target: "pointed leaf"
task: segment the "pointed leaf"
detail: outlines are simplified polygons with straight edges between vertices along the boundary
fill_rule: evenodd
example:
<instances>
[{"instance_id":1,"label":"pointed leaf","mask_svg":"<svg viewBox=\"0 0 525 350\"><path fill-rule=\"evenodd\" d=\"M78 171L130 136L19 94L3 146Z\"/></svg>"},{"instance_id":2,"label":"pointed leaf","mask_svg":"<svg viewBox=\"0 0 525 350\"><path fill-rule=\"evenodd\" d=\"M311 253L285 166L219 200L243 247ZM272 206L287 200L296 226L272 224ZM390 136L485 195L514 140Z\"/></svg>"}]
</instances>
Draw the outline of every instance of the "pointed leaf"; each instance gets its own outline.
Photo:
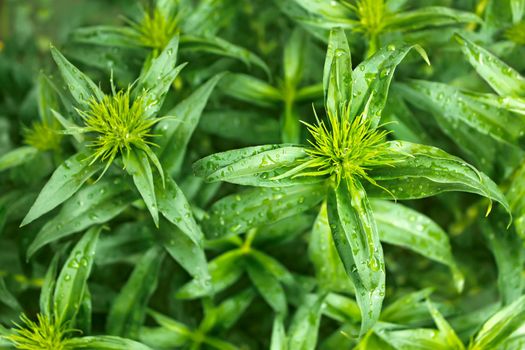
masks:
<instances>
[{"instance_id":1,"label":"pointed leaf","mask_svg":"<svg viewBox=\"0 0 525 350\"><path fill-rule=\"evenodd\" d=\"M262 297L276 313L284 315L287 313L287 305L286 296L282 287L277 279L269 272L265 270L263 266L261 266L257 260L251 259L247 262L247 269L248 275Z\"/></svg>"},{"instance_id":2,"label":"pointed leaf","mask_svg":"<svg viewBox=\"0 0 525 350\"><path fill-rule=\"evenodd\" d=\"M151 348L145 345L135 341L118 337L105 335L98 336L91 336L75 338L69 340L68 345L71 345L74 349L97 350L152 350Z\"/></svg>"},{"instance_id":3,"label":"pointed leaf","mask_svg":"<svg viewBox=\"0 0 525 350\"><path fill-rule=\"evenodd\" d=\"M32 160L37 153L38 153L38 149L31 146L23 146L19 147L0 156L0 171L3 171L26 163Z\"/></svg>"},{"instance_id":4,"label":"pointed leaf","mask_svg":"<svg viewBox=\"0 0 525 350\"><path fill-rule=\"evenodd\" d=\"M50 179L41 191L33 205L22 222L21 226L26 225L58 206L73 195L82 185L86 181L104 166L97 163L90 165L87 159L89 156L84 153L77 153L59 166L52 175Z\"/></svg>"}]
</instances>

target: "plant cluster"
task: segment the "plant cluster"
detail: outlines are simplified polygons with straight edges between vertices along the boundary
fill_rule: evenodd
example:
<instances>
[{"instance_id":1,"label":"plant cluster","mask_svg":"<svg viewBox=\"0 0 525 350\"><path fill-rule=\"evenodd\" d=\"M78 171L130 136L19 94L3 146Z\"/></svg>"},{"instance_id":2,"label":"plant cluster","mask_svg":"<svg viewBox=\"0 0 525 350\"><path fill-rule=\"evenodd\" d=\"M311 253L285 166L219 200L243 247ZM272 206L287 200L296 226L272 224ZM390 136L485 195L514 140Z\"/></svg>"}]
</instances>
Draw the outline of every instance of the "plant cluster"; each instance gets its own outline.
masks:
<instances>
[{"instance_id":1,"label":"plant cluster","mask_svg":"<svg viewBox=\"0 0 525 350\"><path fill-rule=\"evenodd\" d=\"M64 0L0 1L0 349L53 350L92 349L123 350L174 349L269 350L519 350L525 348L525 64L525 0L275 0L271 1L227 0L76 1L74 5Z\"/></svg>"}]
</instances>

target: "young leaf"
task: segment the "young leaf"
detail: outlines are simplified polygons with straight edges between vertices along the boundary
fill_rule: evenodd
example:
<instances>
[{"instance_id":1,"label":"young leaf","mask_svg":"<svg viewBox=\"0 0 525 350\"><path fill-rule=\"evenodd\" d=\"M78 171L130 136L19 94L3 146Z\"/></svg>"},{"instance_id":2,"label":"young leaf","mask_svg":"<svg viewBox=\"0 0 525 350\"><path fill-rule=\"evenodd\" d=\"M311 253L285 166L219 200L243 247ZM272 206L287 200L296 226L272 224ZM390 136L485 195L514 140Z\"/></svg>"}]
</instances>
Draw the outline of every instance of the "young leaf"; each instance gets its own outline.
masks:
<instances>
[{"instance_id":1,"label":"young leaf","mask_svg":"<svg viewBox=\"0 0 525 350\"><path fill-rule=\"evenodd\" d=\"M301 80L303 76L305 49L308 42L308 38L303 30L299 28L295 28L289 38L284 48L283 62L284 78L287 85L295 87Z\"/></svg>"},{"instance_id":2,"label":"young leaf","mask_svg":"<svg viewBox=\"0 0 525 350\"><path fill-rule=\"evenodd\" d=\"M51 261L45 276L43 284L41 289L39 303L40 311L44 316L51 317L53 312L53 304L52 306L53 296L56 284L56 277L58 269L58 265L61 254L56 254Z\"/></svg>"},{"instance_id":3,"label":"young leaf","mask_svg":"<svg viewBox=\"0 0 525 350\"><path fill-rule=\"evenodd\" d=\"M104 166L97 163L90 165L87 159L88 155L84 153L78 153L68 159L57 168L38 196L36 200L22 222L21 226L26 225L58 206L72 196L82 185L86 181Z\"/></svg>"},{"instance_id":4,"label":"young leaf","mask_svg":"<svg viewBox=\"0 0 525 350\"><path fill-rule=\"evenodd\" d=\"M273 106L282 100L281 92L266 82L246 74L228 74L223 80L220 87L223 92L228 95L237 99L265 107L266 106Z\"/></svg>"},{"instance_id":5,"label":"young leaf","mask_svg":"<svg viewBox=\"0 0 525 350\"><path fill-rule=\"evenodd\" d=\"M375 128L379 123L382 112L385 106L391 81L396 68L411 50L414 48L429 65L429 60L424 50L419 45L396 45L392 44L382 48L371 57L359 64L354 71L352 75L352 84L354 91L359 92L353 96L350 112L352 118L362 113L366 110L368 118L371 118L371 125Z\"/></svg>"},{"instance_id":6,"label":"young leaf","mask_svg":"<svg viewBox=\"0 0 525 350\"><path fill-rule=\"evenodd\" d=\"M323 82L323 87L327 112L334 116L340 115L343 107L352 101L352 71L351 54L346 35L343 29L339 28L331 30L328 44L328 48L324 65Z\"/></svg>"},{"instance_id":7,"label":"young leaf","mask_svg":"<svg viewBox=\"0 0 525 350\"><path fill-rule=\"evenodd\" d=\"M147 156L145 152L141 150L130 149L123 158L125 169L132 177L137 189L141 195L151 215L156 226L158 227L159 223L159 219L156 195L154 186L152 170Z\"/></svg>"},{"instance_id":8,"label":"young leaf","mask_svg":"<svg viewBox=\"0 0 525 350\"><path fill-rule=\"evenodd\" d=\"M60 273L57 280L53 297L54 315L58 323L62 323L72 321L76 315L82 302L87 285L87 280L90 274L96 248L97 241L102 228L101 226L96 226L88 230L80 240L73 248Z\"/></svg>"},{"instance_id":9,"label":"young leaf","mask_svg":"<svg viewBox=\"0 0 525 350\"><path fill-rule=\"evenodd\" d=\"M51 47L51 53L67 86L68 89L73 97L80 106L86 108L88 107L90 98L94 98L99 101L103 98L104 94L101 90L88 76L83 73L66 59L55 47Z\"/></svg>"},{"instance_id":10,"label":"young leaf","mask_svg":"<svg viewBox=\"0 0 525 350\"><path fill-rule=\"evenodd\" d=\"M283 322L283 318L282 315L275 315L273 323L271 341L270 350L288 350L288 346L287 339Z\"/></svg>"},{"instance_id":11,"label":"young leaf","mask_svg":"<svg viewBox=\"0 0 525 350\"><path fill-rule=\"evenodd\" d=\"M385 30L392 31L413 31L422 29L426 27L447 25L463 23L477 23L482 22L480 18L474 14L466 11L462 11L451 8L436 6L428 6L410 11L398 12L388 17L385 21L384 26Z\"/></svg>"},{"instance_id":12,"label":"young leaf","mask_svg":"<svg viewBox=\"0 0 525 350\"><path fill-rule=\"evenodd\" d=\"M3 278L4 277L0 277L0 302L8 306L12 309L16 311L21 311L21 307L17 299L16 298L8 289Z\"/></svg>"},{"instance_id":13,"label":"young leaf","mask_svg":"<svg viewBox=\"0 0 525 350\"><path fill-rule=\"evenodd\" d=\"M128 27L107 26L104 25L100 26L96 26L84 28L79 28L73 31L71 37L71 41L79 43L114 47L135 48L142 46L140 38L134 30Z\"/></svg>"},{"instance_id":14,"label":"young leaf","mask_svg":"<svg viewBox=\"0 0 525 350\"><path fill-rule=\"evenodd\" d=\"M376 224L367 195L361 184L357 179L349 183L345 182L340 184L337 189L330 191L328 197L328 217L335 244L347 273L351 279L356 289L356 297L362 314L361 335L366 334L378 320L385 291L385 273L383 253Z\"/></svg>"},{"instance_id":15,"label":"young leaf","mask_svg":"<svg viewBox=\"0 0 525 350\"><path fill-rule=\"evenodd\" d=\"M109 311L106 327L108 334L126 337L137 338L139 330L143 323L146 315L146 310L149 300L157 286L159 270L164 256L159 247L153 247L146 252L138 262L130 277L114 301Z\"/></svg>"}]
</instances>

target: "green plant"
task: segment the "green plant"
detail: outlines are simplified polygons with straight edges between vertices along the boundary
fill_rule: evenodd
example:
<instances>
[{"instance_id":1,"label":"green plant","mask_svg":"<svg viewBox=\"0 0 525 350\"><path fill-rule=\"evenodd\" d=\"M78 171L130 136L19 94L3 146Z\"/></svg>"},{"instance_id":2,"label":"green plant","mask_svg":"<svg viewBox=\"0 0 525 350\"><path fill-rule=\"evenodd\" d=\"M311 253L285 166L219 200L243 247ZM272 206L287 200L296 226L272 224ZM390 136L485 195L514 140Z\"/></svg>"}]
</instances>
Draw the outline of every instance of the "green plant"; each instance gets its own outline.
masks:
<instances>
[{"instance_id":1,"label":"green plant","mask_svg":"<svg viewBox=\"0 0 525 350\"><path fill-rule=\"evenodd\" d=\"M0 1L0 349L97 349L118 350L177 349L364 350L522 350L525 346L525 245L525 87L522 32L525 0L297 0L281 1L149 0L125 1L81 0L74 2L37 0L30 2Z\"/></svg>"}]
</instances>

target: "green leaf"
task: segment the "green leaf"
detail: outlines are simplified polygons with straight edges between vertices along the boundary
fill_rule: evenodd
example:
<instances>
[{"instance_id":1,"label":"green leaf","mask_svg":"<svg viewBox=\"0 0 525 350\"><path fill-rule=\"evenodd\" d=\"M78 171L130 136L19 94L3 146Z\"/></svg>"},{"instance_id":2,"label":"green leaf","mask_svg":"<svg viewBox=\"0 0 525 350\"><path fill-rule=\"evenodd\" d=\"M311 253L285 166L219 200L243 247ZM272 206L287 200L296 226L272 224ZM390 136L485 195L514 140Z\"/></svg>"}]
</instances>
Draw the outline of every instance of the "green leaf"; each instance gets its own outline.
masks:
<instances>
[{"instance_id":1,"label":"green leaf","mask_svg":"<svg viewBox=\"0 0 525 350\"><path fill-rule=\"evenodd\" d=\"M323 310L323 314L339 322L344 323L352 323L357 322L361 320L361 313L359 307L357 303L353 298L333 293L327 295L325 302L325 306Z\"/></svg>"},{"instance_id":2,"label":"green leaf","mask_svg":"<svg viewBox=\"0 0 525 350\"><path fill-rule=\"evenodd\" d=\"M217 319L220 320L220 324L216 326L218 326L222 329L226 330L231 328L239 319L250 305L252 302L256 294L252 288L249 288L235 295L230 297L226 300L221 303L215 310Z\"/></svg>"},{"instance_id":3,"label":"green leaf","mask_svg":"<svg viewBox=\"0 0 525 350\"><path fill-rule=\"evenodd\" d=\"M72 196L82 185L85 182L104 166L97 163L90 165L87 159L88 155L84 153L77 153L59 166L54 172L51 177L39 194L35 202L32 206L22 222L21 226L26 225L58 206Z\"/></svg>"},{"instance_id":4,"label":"green leaf","mask_svg":"<svg viewBox=\"0 0 525 350\"><path fill-rule=\"evenodd\" d=\"M248 66L252 64L260 68L269 76L271 75L269 68L265 62L260 57L248 50L242 47L236 45L216 36L199 36L186 34L181 37L181 50L188 51L206 52L236 59L241 61Z\"/></svg>"},{"instance_id":5,"label":"green leaf","mask_svg":"<svg viewBox=\"0 0 525 350\"><path fill-rule=\"evenodd\" d=\"M437 330L422 328L413 328L415 329L395 330L376 329L374 332L386 342L398 350L451 350L446 340Z\"/></svg>"},{"instance_id":6,"label":"green leaf","mask_svg":"<svg viewBox=\"0 0 525 350\"><path fill-rule=\"evenodd\" d=\"M430 64L427 56L424 50L418 45L396 45L392 44L382 48L371 57L359 64L354 70L352 77L352 84L354 92L352 103L350 107L350 114L352 118L362 113L366 113L371 120L372 126L375 127L379 124L382 113L385 106L391 81L396 68L411 50L414 49L420 54L427 64Z\"/></svg>"},{"instance_id":7,"label":"green leaf","mask_svg":"<svg viewBox=\"0 0 525 350\"><path fill-rule=\"evenodd\" d=\"M523 17L523 16L525 9L525 1L523 0L510 0L512 15L513 23L518 23Z\"/></svg>"},{"instance_id":8,"label":"green leaf","mask_svg":"<svg viewBox=\"0 0 525 350\"><path fill-rule=\"evenodd\" d=\"M145 333L145 327L142 328L141 333L141 339L142 339L149 344L155 344L155 348L162 346L169 348L172 347L178 347L182 346L190 340L192 336L192 332L187 326L182 323L167 317L157 312L151 310L147 313L163 328L148 329Z\"/></svg>"},{"instance_id":9,"label":"green leaf","mask_svg":"<svg viewBox=\"0 0 525 350\"><path fill-rule=\"evenodd\" d=\"M158 136L156 140L159 146L159 150L157 153L163 165L168 173L177 173L180 171L188 143L193 133L199 122L202 113L213 90L223 76L220 73L209 80L195 91L166 114L170 116L175 116L175 118L169 118L162 121L157 125L155 131Z\"/></svg>"},{"instance_id":10,"label":"green leaf","mask_svg":"<svg viewBox=\"0 0 525 350\"><path fill-rule=\"evenodd\" d=\"M67 322L73 320L78 312L80 305L83 301L84 293L87 287L87 280L90 274L96 248L97 240L102 229L101 225L90 228L73 248L60 273L57 280L54 293L53 302L55 319L60 323Z\"/></svg>"},{"instance_id":11,"label":"green leaf","mask_svg":"<svg viewBox=\"0 0 525 350\"><path fill-rule=\"evenodd\" d=\"M427 305L430 312L434 320L434 321L442 335L445 339L450 350L464 350L465 346L458 337L456 333L436 307L427 299Z\"/></svg>"},{"instance_id":12,"label":"green leaf","mask_svg":"<svg viewBox=\"0 0 525 350\"><path fill-rule=\"evenodd\" d=\"M297 165L297 161L306 157L307 155L304 147L284 144L280 145L269 145L248 147L224 152L216 153L202 159L194 163L193 168L195 175L202 177L208 182L221 181L245 185L269 187L275 187L296 185L301 183L318 182L318 179L310 179L307 177L299 178L287 177L275 179L275 177L284 174L287 170L291 170Z\"/></svg>"},{"instance_id":13,"label":"green leaf","mask_svg":"<svg viewBox=\"0 0 525 350\"><path fill-rule=\"evenodd\" d=\"M425 302L432 292L431 288L424 289L409 293L405 293L382 310L381 317L381 321L398 324L420 324L428 321L428 308Z\"/></svg>"},{"instance_id":14,"label":"green leaf","mask_svg":"<svg viewBox=\"0 0 525 350\"><path fill-rule=\"evenodd\" d=\"M118 179L111 179L109 180L102 180L97 183L88 186L77 192L74 196L67 200L57 216L46 222L29 246L27 254L28 258L45 245L74 233L82 231L96 224L102 224L114 218L128 207L133 198L128 191L128 187Z\"/></svg>"},{"instance_id":15,"label":"green leaf","mask_svg":"<svg viewBox=\"0 0 525 350\"><path fill-rule=\"evenodd\" d=\"M208 264L208 268L211 278L212 290L200 281L194 279L182 287L177 293L177 297L183 299L191 299L203 297L211 294L211 292L218 293L234 283L240 278L244 271L244 262L243 260L244 252L240 250L234 250L223 254L213 260Z\"/></svg>"},{"instance_id":16,"label":"green leaf","mask_svg":"<svg viewBox=\"0 0 525 350\"><path fill-rule=\"evenodd\" d=\"M324 300L324 296L308 295L296 312L293 318L288 332L289 338L288 349L301 350L314 350L316 347L319 329L321 314L321 310Z\"/></svg>"},{"instance_id":17,"label":"green leaf","mask_svg":"<svg viewBox=\"0 0 525 350\"><path fill-rule=\"evenodd\" d=\"M436 223L426 216L418 212L400 204L376 199L370 201L375 220L376 220L381 241L409 249L423 256L448 266L451 270L456 288L461 293L464 283L464 277L458 268L452 254L448 236Z\"/></svg>"},{"instance_id":18,"label":"green leaf","mask_svg":"<svg viewBox=\"0 0 525 350\"><path fill-rule=\"evenodd\" d=\"M97 350L152 350L151 348L145 345L135 341L113 336L104 335L100 336L89 336L85 337L75 338L68 340L68 345L72 346L74 349Z\"/></svg>"},{"instance_id":19,"label":"green leaf","mask_svg":"<svg viewBox=\"0 0 525 350\"><path fill-rule=\"evenodd\" d=\"M286 296L282 287L276 277L268 271L255 259L249 259L247 262L247 269L248 275L255 286L263 298L276 313L284 315L287 313L287 305Z\"/></svg>"},{"instance_id":20,"label":"green leaf","mask_svg":"<svg viewBox=\"0 0 525 350\"><path fill-rule=\"evenodd\" d=\"M61 254L55 254L47 270L41 290L40 295L39 304L40 308L40 312L45 316L52 317L53 307L52 303L53 299L53 296L56 284L56 279L58 268L59 259Z\"/></svg>"},{"instance_id":21,"label":"green leaf","mask_svg":"<svg viewBox=\"0 0 525 350\"><path fill-rule=\"evenodd\" d=\"M12 309L16 311L20 311L22 310L20 305L18 301L14 295L10 292L6 285L3 277L0 277L0 302L1 302L6 305Z\"/></svg>"},{"instance_id":22,"label":"green leaf","mask_svg":"<svg viewBox=\"0 0 525 350\"><path fill-rule=\"evenodd\" d=\"M517 299L522 295L524 284L524 280L522 276L523 266L525 259L523 248L523 240L512 230L507 230L505 226L500 222L494 224L490 222L486 222L479 226L495 259L498 270L498 285L502 301L504 305L508 305Z\"/></svg>"},{"instance_id":23,"label":"green leaf","mask_svg":"<svg viewBox=\"0 0 525 350\"><path fill-rule=\"evenodd\" d=\"M38 93L38 106L39 114L43 122L53 125L54 119L52 112L52 110L59 110L59 97L57 93L54 85L51 81L45 74L41 72L38 77L37 91Z\"/></svg>"},{"instance_id":24,"label":"green leaf","mask_svg":"<svg viewBox=\"0 0 525 350\"><path fill-rule=\"evenodd\" d=\"M152 59L149 65L145 65L138 79L135 87L133 90L134 97L146 90L148 96L145 100L146 105L144 106L146 111L145 117L150 117L155 115L160 109L163 103L164 98L174 80L182 69L184 68L185 64L176 66L176 60L179 41L179 36L175 35L160 54L156 57Z\"/></svg>"},{"instance_id":25,"label":"green leaf","mask_svg":"<svg viewBox=\"0 0 525 350\"><path fill-rule=\"evenodd\" d=\"M51 47L51 53L55 62L57 65L70 93L79 105L84 108L88 107L90 98L94 98L100 102L105 94L102 91L88 76L83 73L66 59L55 47Z\"/></svg>"},{"instance_id":26,"label":"green leaf","mask_svg":"<svg viewBox=\"0 0 525 350\"><path fill-rule=\"evenodd\" d=\"M274 106L282 100L281 92L267 83L257 78L244 74L229 74L225 76L220 85L222 91L226 94L237 99L265 107L270 106Z\"/></svg>"},{"instance_id":27,"label":"green leaf","mask_svg":"<svg viewBox=\"0 0 525 350\"><path fill-rule=\"evenodd\" d=\"M331 30L328 44L328 48L324 64L323 81L323 88L327 113L333 116L337 116L342 115L343 109L346 105L351 103L352 99L352 68L350 48L344 30L340 28Z\"/></svg>"},{"instance_id":28,"label":"green leaf","mask_svg":"<svg viewBox=\"0 0 525 350\"><path fill-rule=\"evenodd\" d=\"M308 253L310 259L315 267L316 275L319 287L323 290L341 292L352 290L353 287L348 278L343 265L336 248L331 232L325 202L323 204L312 229L310 236Z\"/></svg>"},{"instance_id":29,"label":"green leaf","mask_svg":"<svg viewBox=\"0 0 525 350\"><path fill-rule=\"evenodd\" d=\"M115 47L134 48L141 47L140 37L137 34L132 28L101 25L103 26L97 26L75 29L71 36L71 40L78 43L87 44Z\"/></svg>"},{"instance_id":30,"label":"green leaf","mask_svg":"<svg viewBox=\"0 0 525 350\"><path fill-rule=\"evenodd\" d=\"M238 234L263 224L269 224L286 218L305 211L317 205L323 198L325 194L325 188L324 184L313 184L279 188L257 188L243 191L223 198L215 203L210 209L210 216L202 222L204 231L207 236L216 238L227 235Z\"/></svg>"},{"instance_id":31,"label":"green leaf","mask_svg":"<svg viewBox=\"0 0 525 350\"><path fill-rule=\"evenodd\" d=\"M469 349L474 350L490 349L495 348L515 331L525 323L525 296L521 296L521 297L509 305L503 308L492 316L489 320L485 322L474 339Z\"/></svg>"},{"instance_id":32,"label":"green leaf","mask_svg":"<svg viewBox=\"0 0 525 350\"><path fill-rule=\"evenodd\" d=\"M362 313L361 336L370 330L379 318L385 291L385 274L383 253L376 224L366 192L358 180L343 182L335 189L329 192L328 199L328 217L334 241L344 266L356 289L356 298Z\"/></svg>"},{"instance_id":33,"label":"green leaf","mask_svg":"<svg viewBox=\"0 0 525 350\"><path fill-rule=\"evenodd\" d=\"M125 170L132 176L136 187L143 199L151 215L156 226L158 227L159 223L159 219L156 195L155 192L152 170L146 153L140 150L130 149L128 153L123 158Z\"/></svg>"},{"instance_id":34,"label":"green leaf","mask_svg":"<svg viewBox=\"0 0 525 350\"><path fill-rule=\"evenodd\" d=\"M370 185L367 190L371 197L382 198L392 198L392 194L396 199L412 199L423 198L447 191L460 191L474 193L498 202L510 213L509 205L505 197L494 182L484 174L479 171L459 158L451 155L435 147L416 144L403 141L390 141L390 146L394 151L405 155L395 162L394 166L378 167L369 172L369 176L376 181L378 185ZM387 189L390 193L386 192L378 186ZM492 208L489 204L488 211Z\"/></svg>"},{"instance_id":35,"label":"green leaf","mask_svg":"<svg viewBox=\"0 0 525 350\"><path fill-rule=\"evenodd\" d=\"M108 334L126 337L137 338L139 330L145 320L146 314L146 309L150 299L157 286L160 268L164 255L159 247L153 247L147 251L137 263L131 275L113 302L109 312L106 327Z\"/></svg>"},{"instance_id":36,"label":"green leaf","mask_svg":"<svg viewBox=\"0 0 525 350\"><path fill-rule=\"evenodd\" d=\"M494 55L488 51L462 36L458 34L456 39L460 44L464 54L480 76L500 95L505 96L521 97L525 95L525 78L519 74L516 70L506 64Z\"/></svg>"},{"instance_id":37,"label":"green leaf","mask_svg":"<svg viewBox=\"0 0 525 350\"><path fill-rule=\"evenodd\" d=\"M283 321L283 317L280 315L276 315L273 322L272 331L270 350L288 350L288 345L284 326Z\"/></svg>"},{"instance_id":38,"label":"green leaf","mask_svg":"<svg viewBox=\"0 0 525 350\"><path fill-rule=\"evenodd\" d=\"M184 194L175 181L168 175L165 180L165 186L163 187L160 179L156 177L155 182L156 197L158 204L158 208L162 215L169 221L176 226L186 235L199 247L201 246L203 238L203 234L200 228L197 224L193 216L192 210L190 205Z\"/></svg>"},{"instance_id":39,"label":"green leaf","mask_svg":"<svg viewBox=\"0 0 525 350\"><path fill-rule=\"evenodd\" d=\"M32 160L37 153L38 153L38 149L31 146L22 146L15 149L0 156L0 171L3 171L26 163Z\"/></svg>"},{"instance_id":40,"label":"green leaf","mask_svg":"<svg viewBox=\"0 0 525 350\"><path fill-rule=\"evenodd\" d=\"M186 234L176 227L172 226L164 226L155 233L166 250L194 279L194 284L200 284L202 290L209 290L211 287L206 257L203 249L200 243L196 243L190 236Z\"/></svg>"},{"instance_id":41,"label":"green leaf","mask_svg":"<svg viewBox=\"0 0 525 350\"><path fill-rule=\"evenodd\" d=\"M290 86L295 87L302 79L304 67L306 45L308 44L308 38L305 32L296 26L292 32L284 47L283 66L285 82Z\"/></svg>"},{"instance_id":42,"label":"green leaf","mask_svg":"<svg viewBox=\"0 0 525 350\"><path fill-rule=\"evenodd\" d=\"M462 11L451 8L436 6L429 6L409 11L398 12L386 18L384 25L384 30L389 31L400 31L405 32L418 30L429 27L441 26L465 23L477 23L481 22L481 18L470 12Z\"/></svg>"}]
</instances>

